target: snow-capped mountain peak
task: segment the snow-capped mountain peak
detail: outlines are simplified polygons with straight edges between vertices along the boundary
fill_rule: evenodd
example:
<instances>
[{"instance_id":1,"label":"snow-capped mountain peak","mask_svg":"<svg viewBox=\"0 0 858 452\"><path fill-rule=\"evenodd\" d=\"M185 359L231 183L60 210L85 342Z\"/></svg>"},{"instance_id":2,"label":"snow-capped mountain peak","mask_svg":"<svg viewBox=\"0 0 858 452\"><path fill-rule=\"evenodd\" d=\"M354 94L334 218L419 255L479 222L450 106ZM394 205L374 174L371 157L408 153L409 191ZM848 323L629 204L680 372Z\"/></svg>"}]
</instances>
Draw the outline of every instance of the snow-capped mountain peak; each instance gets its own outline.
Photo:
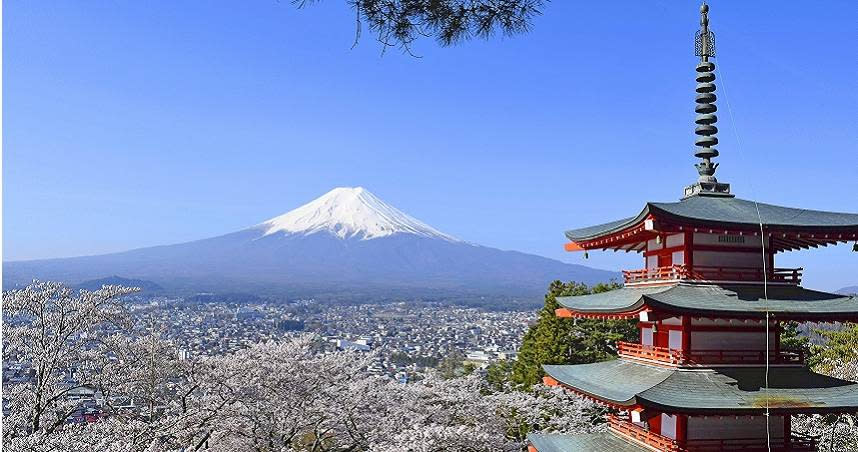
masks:
<instances>
[{"instance_id":1,"label":"snow-capped mountain peak","mask_svg":"<svg viewBox=\"0 0 858 452\"><path fill-rule=\"evenodd\" d=\"M443 233L389 205L362 187L339 187L304 205L284 214L261 223L258 227L264 230L264 235L279 233L307 235L324 231L343 239L354 238L369 240L389 236L400 233L409 234L458 242L459 240Z\"/></svg>"}]
</instances>

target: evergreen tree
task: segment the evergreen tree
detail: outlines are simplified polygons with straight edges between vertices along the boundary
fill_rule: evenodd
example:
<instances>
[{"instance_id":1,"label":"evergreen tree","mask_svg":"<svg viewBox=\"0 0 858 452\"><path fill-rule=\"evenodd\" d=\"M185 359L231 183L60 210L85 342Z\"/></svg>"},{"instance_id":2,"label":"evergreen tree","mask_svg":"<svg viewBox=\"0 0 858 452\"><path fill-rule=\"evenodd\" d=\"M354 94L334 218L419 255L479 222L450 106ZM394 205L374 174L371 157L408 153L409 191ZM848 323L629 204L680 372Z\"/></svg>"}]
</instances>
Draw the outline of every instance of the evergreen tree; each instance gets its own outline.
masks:
<instances>
[{"instance_id":1,"label":"evergreen tree","mask_svg":"<svg viewBox=\"0 0 858 452\"><path fill-rule=\"evenodd\" d=\"M842 362L853 362L858 361L858 324L854 323L845 323L840 330L818 330L816 331L826 339L825 345L815 345L812 350L813 354L809 360L809 364L815 369L824 373L830 371L831 363Z\"/></svg>"},{"instance_id":2,"label":"evergreen tree","mask_svg":"<svg viewBox=\"0 0 858 452\"><path fill-rule=\"evenodd\" d=\"M813 351L811 346L810 339L807 335L802 335L799 329L799 323L795 321L788 321L783 323L780 335L780 343L782 351L798 352L802 352L808 361L811 357Z\"/></svg>"},{"instance_id":3,"label":"evergreen tree","mask_svg":"<svg viewBox=\"0 0 858 452\"><path fill-rule=\"evenodd\" d=\"M357 21L355 45L360 37L362 28L366 27L375 34L376 39L385 47L398 46L410 53L411 44L420 37L434 37L441 45L448 46L475 37L488 38L499 33L507 36L511 36L529 31L534 17L539 16L547 0L470 0L466 2L459 0L406 1L374 0L347 0L355 13ZM292 0L299 8L316 2L319 0Z\"/></svg>"},{"instance_id":4,"label":"evergreen tree","mask_svg":"<svg viewBox=\"0 0 858 452\"><path fill-rule=\"evenodd\" d=\"M500 360L489 365L486 370L485 378L490 390L496 392L503 392L508 389L514 365L514 361L506 360Z\"/></svg>"},{"instance_id":5,"label":"evergreen tree","mask_svg":"<svg viewBox=\"0 0 858 452\"><path fill-rule=\"evenodd\" d=\"M525 334L517 359L511 370L510 379L513 385L526 389L541 381L543 375L542 364L571 364L590 363L611 359L616 356L615 341L620 340L634 340L637 336L635 320L606 320L594 319L590 320L558 318L554 311L560 307L557 297L583 295L604 292L621 287L618 283L598 284L591 288L581 283L554 281L550 285L545 298L545 305L539 313L539 319Z\"/></svg>"}]
</instances>

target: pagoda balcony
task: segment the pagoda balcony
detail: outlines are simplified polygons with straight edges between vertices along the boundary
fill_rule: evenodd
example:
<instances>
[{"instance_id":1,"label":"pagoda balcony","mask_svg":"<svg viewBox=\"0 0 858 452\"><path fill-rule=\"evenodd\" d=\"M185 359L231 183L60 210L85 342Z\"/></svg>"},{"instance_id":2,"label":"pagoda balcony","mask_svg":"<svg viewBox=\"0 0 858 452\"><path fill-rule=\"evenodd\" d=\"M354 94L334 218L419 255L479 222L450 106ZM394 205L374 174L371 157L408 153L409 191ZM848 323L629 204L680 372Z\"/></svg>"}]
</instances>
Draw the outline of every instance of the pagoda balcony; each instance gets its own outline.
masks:
<instances>
[{"instance_id":1,"label":"pagoda balcony","mask_svg":"<svg viewBox=\"0 0 858 452\"><path fill-rule=\"evenodd\" d=\"M818 439L795 433L791 434L788 441L779 438L772 440L770 446L765 438L698 439L679 441L649 430L645 427L613 414L609 414L607 418L610 429L621 436L646 445L660 451L671 452L710 452L733 451L756 452L779 451L790 451L795 452L816 451L818 446Z\"/></svg>"},{"instance_id":2,"label":"pagoda balcony","mask_svg":"<svg viewBox=\"0 0 858 452\"><path fill-rule=\"evenodd\" d=\"M675 440L651 431L639 425L610 413L607 417L610 429L622 436L644 444L660 451L671 452L681 452L682 450Z\"/></svg>"},{"instance_id":3,"label":"pagoda balcony","mask_svg":"<svg viewBox=\"0 0 858 452\"><path fill-rule=\"evenodd\" d=\"M751 283L761 283L765 280L763 268L755 267L703 266L695 265L692 269L684 264L634 270L623 270L624 283L629 286L671 281L716 282ZM774 268L766 271L766 282L776 284L800 285L803 268Z\"/></svg>"},{"instance_id":4,"label":"pagoda balcony","mask_svg":"<svg viewBox=\"0 0 858 452\"><path fill-rule=\"evenodd\" d=\"M770 449L765 438L744 439L740 438L724 439L703 439L689 440L678 450L692 452L711 452L732 451L755 452L781 451L802 452L818 451L818 440L815 438L794 433L792 433L787 443L780 438L772 440Z\"/></svg>"},{"instance_id":5,"label":"pagoda balcony","mask_svg":"<svg viewBox=\"0 0 858 452\"><path fill-rule=\"evenodd\" d=\"M684 359L684 355L681 351L665 347L661 347L618 341L616 344L619 357L628 358L650 360L669 363L677 365L683 363Z\"/></svg>"},{"instance_id":6,"label":"pagoda balcony","mask_svg":"<svg viewBox=\"0 0 858 452\"><path fill-rule=\"evenodd\" d=\"M731 365L754 364L765 364L766 351L762 350L712 350L700 349L687 352L661 347L618 341L617 350L620 357L656 361L677 365ZM803 351L791 351L783 350L779 351L769 350L769 364L802 364L806 361Z\"/></svg>"}]
</instances>

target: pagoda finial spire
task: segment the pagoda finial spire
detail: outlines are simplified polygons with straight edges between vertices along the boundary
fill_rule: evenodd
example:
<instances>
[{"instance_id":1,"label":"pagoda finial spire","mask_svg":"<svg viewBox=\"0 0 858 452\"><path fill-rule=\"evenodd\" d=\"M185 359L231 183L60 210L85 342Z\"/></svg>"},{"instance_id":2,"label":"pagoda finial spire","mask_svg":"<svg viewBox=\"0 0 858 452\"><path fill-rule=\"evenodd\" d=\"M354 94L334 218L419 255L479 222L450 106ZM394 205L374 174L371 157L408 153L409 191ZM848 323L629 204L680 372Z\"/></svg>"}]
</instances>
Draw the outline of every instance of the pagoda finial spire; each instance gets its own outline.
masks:
<instances>
[{"instance_id":1,"label":"pagoda finial spire","mask_svg":"<svg viewBox=\"0 0 858 452\"><path fill-rule=\"evenodd\" d=\"M729 184L719 183L715 177L715 172L719 163L713 163L712 159L718 156L719 152L714 146L718 144L717 134L718 130L715 124L717 120L716 112L715 77L715 64L708 59L715 56L715 40L714 33L709 30L709 7L704 1L700 8L700 28L695 35L695 55L701 58L696 68L696 116L695 141L696 149L694 155L703 160L695 165L699 174L698 181L685 189L685 197L700 195L731 196Z\"/></svg>"}]
</instances>

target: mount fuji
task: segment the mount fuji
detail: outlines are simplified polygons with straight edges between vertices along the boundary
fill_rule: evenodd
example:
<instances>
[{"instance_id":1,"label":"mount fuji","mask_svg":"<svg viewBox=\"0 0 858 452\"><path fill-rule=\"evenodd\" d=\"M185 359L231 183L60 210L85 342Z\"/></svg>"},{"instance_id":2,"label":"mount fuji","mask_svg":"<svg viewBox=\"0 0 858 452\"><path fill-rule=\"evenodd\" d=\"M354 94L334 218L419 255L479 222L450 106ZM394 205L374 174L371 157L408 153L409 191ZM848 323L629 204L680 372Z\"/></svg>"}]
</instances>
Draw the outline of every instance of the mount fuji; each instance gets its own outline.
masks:
<instances>
[{"instance_id":1,"label":"mount fuji","mask_svg":"<svg viewBox=\"0 0 858 452\"><path fill-rule=\"evenodd\" d=\"M103 255L41 260L4 262L4 287L18 286L34 279L63 281L72 284L113 275L151 281L167 290L179 292L211 291L248 292L273 295L304 296L333 299L363 299L409 297L503 296L538 300L552 279L573 280L590 284L617 278L618 274L514 251L504 251L469 243L439 231L391 206L362 187L335 189L303 206L245 229L221 236L190 242Z\"/></svg>"}]
</instances>

